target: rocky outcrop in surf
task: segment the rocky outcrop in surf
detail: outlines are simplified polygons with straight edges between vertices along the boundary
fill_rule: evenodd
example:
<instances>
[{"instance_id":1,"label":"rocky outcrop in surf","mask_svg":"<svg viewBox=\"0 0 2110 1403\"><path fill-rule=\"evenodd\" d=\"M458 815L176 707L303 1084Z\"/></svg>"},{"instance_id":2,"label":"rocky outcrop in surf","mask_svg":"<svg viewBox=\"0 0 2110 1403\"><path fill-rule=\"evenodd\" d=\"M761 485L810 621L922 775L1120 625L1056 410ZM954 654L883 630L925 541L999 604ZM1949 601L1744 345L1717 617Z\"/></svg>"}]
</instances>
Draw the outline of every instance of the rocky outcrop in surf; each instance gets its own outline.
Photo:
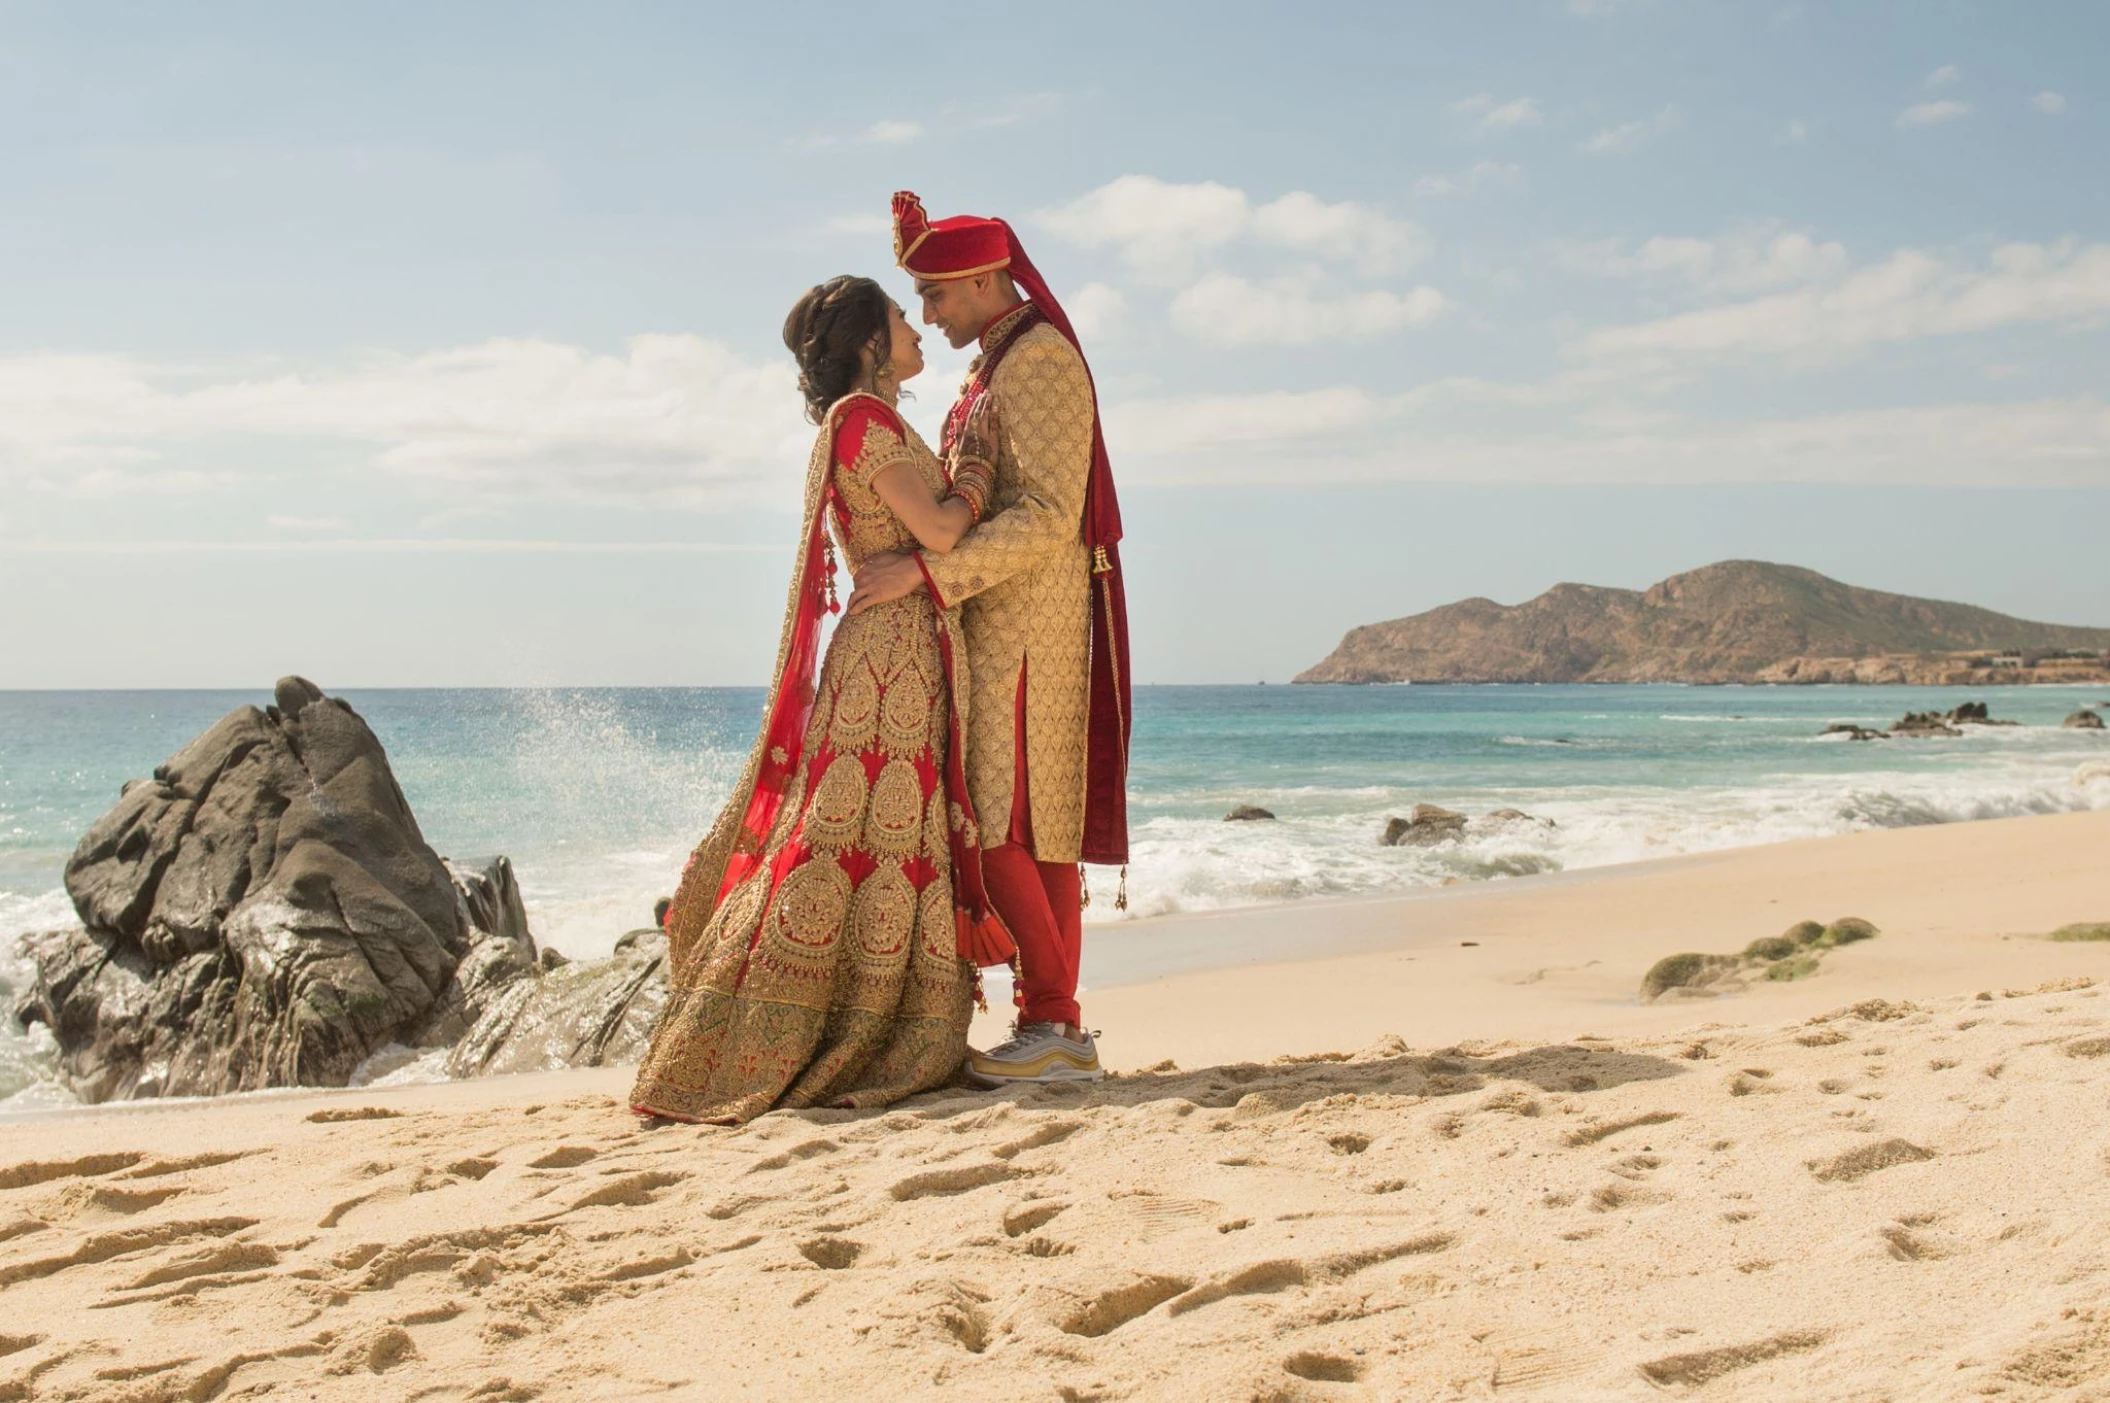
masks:
<instances>
[{"instance_id":1,"label":"rocky outcrop in surf","mask_svg":"<svg viewBox=\"0 0 2110 1403\"><path fill-rule=\"evenodd\" d=\"M65 883L83 925L26 937L37 975L17 1018L46 1025L58 1041L60 1074L83 1101L221 1093L287 1085L342 1086L368 1055L389 1044L437 1048L457 1041L479 1023L500 991L538 971L537 954L509 863L503 858L451 868L427 845L376 736L351 707L302 678L287 677L268 708L242 707L215 724L145 779L128 783L117 805L90 827L67 866Z\"/></svg>"}]
</instances>

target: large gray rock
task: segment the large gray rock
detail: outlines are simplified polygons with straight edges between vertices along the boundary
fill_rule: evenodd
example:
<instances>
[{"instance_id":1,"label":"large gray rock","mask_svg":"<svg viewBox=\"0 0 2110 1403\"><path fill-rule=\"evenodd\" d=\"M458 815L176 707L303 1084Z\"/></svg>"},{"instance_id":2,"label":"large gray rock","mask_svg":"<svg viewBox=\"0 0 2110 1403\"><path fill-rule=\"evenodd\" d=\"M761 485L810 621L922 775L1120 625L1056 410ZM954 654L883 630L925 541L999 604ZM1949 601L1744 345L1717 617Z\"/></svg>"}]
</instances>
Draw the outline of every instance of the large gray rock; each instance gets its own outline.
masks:
<instances>
[{"instance_id":1,"label":"large gray rock","mask_svg":"<svg viewBox=\"0 0 2110 1403\"><path fill-rule=\"evenodd\" d=\"M451 1078L629 1063L641 1060L667 997L666 939L662 931L650 928L631 932L619 940L610 960L561 964L504 989L483 1016L446 1056L445 1071Z\"/></svg>"},{"instance_id":2,"label":"large gray rock","mask_svg":"<svg viewBox=\"0 0 2110 1403\"><path fill-rule=\"evenodd\" d=\"M47 1024L58 1040L61 1074L82 1100L205 1094L288 1085L340 1086L369 1054L387 1043L442 1046L476 1023L502 989L536 966L510 865L501 860L453 875L425 842L376 737L350 707L298 677L279 682L274 707L237 709L185 747L147 780L134 781L80 842L65 877L84 927L27 937L37 976L18 1018Z\"/></svg>"}]
</instances>

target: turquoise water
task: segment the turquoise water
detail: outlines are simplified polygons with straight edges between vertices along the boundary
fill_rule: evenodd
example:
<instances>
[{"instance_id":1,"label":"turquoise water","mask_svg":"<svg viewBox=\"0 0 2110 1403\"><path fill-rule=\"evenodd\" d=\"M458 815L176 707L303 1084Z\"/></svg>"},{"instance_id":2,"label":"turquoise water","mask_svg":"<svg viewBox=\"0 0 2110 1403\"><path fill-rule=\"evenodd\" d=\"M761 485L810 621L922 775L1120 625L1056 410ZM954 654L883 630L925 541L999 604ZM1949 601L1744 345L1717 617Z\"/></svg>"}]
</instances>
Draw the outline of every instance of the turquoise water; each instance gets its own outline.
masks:
<instances>
[{"instance_id":1,"label":"turquoise water","mask_svg":"<svg viewBox=\"0 0 2110 1403\"><path fill-rule=\"evenodd\" d=\"M1151 687L1137 691L1132 781L1131 917L1527 874L1861 829L2110 806L2110 733L2059 729L2057 722L2084 704L2110 700L2097 689L1546 687L1274 687ZM576 956L603 954L622 931L644 923L735 778L763 702L760 689L352 690L343 694L379 734L430 843L452 857L505 853L514 859L538 938ZM0 692L0 952L20 931L71 921L59 879L75 840L117 794L234 706L268 701L265 692ZM1857 743L1817 736L1832 721L1884 725L1909 710L1945 709L1975 699L2024 726L1973 729L1965 738ZM1507 806L1554 822L1477 827L1463 843L1430 849L1380 847L1383 821L1419 801L1476 814ZM42 1052L7 1021L0 1029L0 1099L36 1079ZM1222 815L1241 802L1273 809L1277 823L1225 824ZM21 981L20 965L0 953L0 1001ZM1103 901L1090 917L1116 917Z\"/></svg>"}]
</instances>

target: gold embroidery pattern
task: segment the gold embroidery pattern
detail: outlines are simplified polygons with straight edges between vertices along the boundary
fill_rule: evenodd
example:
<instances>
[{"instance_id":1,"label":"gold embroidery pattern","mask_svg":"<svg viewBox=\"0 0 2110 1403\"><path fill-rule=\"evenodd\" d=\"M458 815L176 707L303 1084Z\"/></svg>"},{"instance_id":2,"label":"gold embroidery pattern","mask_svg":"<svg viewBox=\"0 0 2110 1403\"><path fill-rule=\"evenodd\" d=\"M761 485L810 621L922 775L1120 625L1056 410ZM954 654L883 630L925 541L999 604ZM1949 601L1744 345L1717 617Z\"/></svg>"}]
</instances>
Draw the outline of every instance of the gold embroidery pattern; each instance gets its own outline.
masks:
<instances>
[{"instance_id":1,"label":"gold embroidery pattern","mask_svg":"<svg viewBox=\"0 0 2110 1403\"><path fill-rule=\"evenodd\" d=\"M752 876L694 927L680 929L667 1006L632 1091L632 1104L684 1118L743 1121L775 1106L881 1106L945 1082L962 1060L972 1006L973 970L956 958L944 790L925 796L922 775L942 768L952 705L937 652L937 628L956 625L920 593L841 622L827 645L802 760L787 784L784 804ZM809 484L830 482L849 519L829 514L852 568L873 551L914 549L914 540L869 489L867 456L892 450L867 433L854 470L833 469L831 433L822 431L809 470ZM946 490L943 469L914 431L894 440L937 494ZM731 843L722 823L698 851L700 879L716 883ZM929 856L936 877L912 879L903 861ZM753 757L734 799L744 807L760 757Z\"/></svg>"},{"instance_id":2,"label":"gold embroidery pattern","mask_svg":"<svg viewBox=\"0 0 2110 1403\"><path fill-rule=\"evenodd\" d=\"M851 879L838 863L824 859L806 862L790 871L779 888L765 923L767 938L773 953L790 962L813 963L839 941L852 893ZM816 962L813 972L821 972Z\"/></svg>"},{"instance_id":3,"label":"gold embroidery pattern","mask_svg":"<svg viewBox=\"0 0 2110 1403\"><path fill-rule=\"evenodd\" d=\"M867 850L875 854L900 859L912 856L921 843L921 822L924 811L921 779L915 765L906 760L897 759L887 762L873 787L869 818L864 833Z\"/></svg>"},{"instance_id":4,"label":"gold embroidery pattern","mask_svg":"<svg viewBox=\"0 0 2110 1403\"><path fill-rule=\"evenodd\" d=\"M890 971L905 971L917 914L917 895L908 878L897 868L884 868L868 877L858 888L853 923L855 934L855 955L862 964Z\"/></svg>"},{"instance_id":5,"label":"gold embroidery pattern","mask_svg":"<svg viewBox=\"0 0 2110 1403\"><path fill-rule=\"evenodd\" d=\"M915 455L907 442L884 423L875 420L868 425L860 449L852 458L851 471L855 476L868 481L880 470L901 463L914 463Z\"/></svg>"},{"instance_id":6,"label":"gold embroidery pattern","mask_svg":"<svg viewBox=\"0 0 2110 1403\"><path fill-rule=\"evenodd\" d=\"M768 839L769 848L780 848L794 833L803 814L807 776L807 771L803 766L792 778L786 788L785 796Z\"/></svg>"},{"instance_id":7,"label":"gold embroidery pattern","mask_svg":"<svg viewBox=\"0 0 2110 1403\"><path fill-rule=\"evenodd\" d=\"M941 980L949 977L949 967L957 963L957 936L950 900L941 889L941 884L933 883L923 891L917 918L916 955L919 977L927 979L934 974Z\"/></svg>"},{"instance_id":8,"label":"gold embroidery pattern","mask_svg":"<svg viewBox=\"0 0 2110 1403\"><path fill-rule=\"evenodd\" d=\"M977 813L992 842L1008 831L1016 769L1013 714L1022 669L1026 678L1026 741L1035 857L1050 862L1076 861L1081 847L1089 712L1090 554L1079 533L1091 462L1093 418L1090 380L1081 357L1053 327L1042 324L1024 332L997 367L985 396L991 423L982 431L996 442L996 478L987 518L948 555L926 555L924 565L950 606L963 616L970 676L967 770Z\"/></svg>"},{"instance_id":9,"label":"gold embroidery pattern","mask_svg":"<svg viewBox=\"0 0 2110 1403\"><path fill-rule=\"evenodd\" d=\"M856 667L833 695L833 716L827 731L828 743L839 753L850 753L868 747L878 736L881 699L879 685L867 667Z\"/></svg>"},{"instance_id":10,"label":"gold embroidery pattern","mask_svg":"<svg viewBox=\"0 0 2110 1403\"><path fill-rule=\"evenodd\" d=\"M838 850L852 845L860 834L868 793L868 783L864 766L856 754L841 753L834 757L815 792L806 817L804 836L807 842L820 849Z\"/></svg>"},{"instance_id":11,"label":"gold embroidery pattern","mask_svg":"<svg viewBox=\"0 0 2110 1403\"><path fill-rule=\"evenodd\" d=\"M950 850L948 839L947 796L942 785L935 788L929 798L923 822L922 843L922 855L937 865L941 872L949 866Z\"/></svg>"}]
</instances>

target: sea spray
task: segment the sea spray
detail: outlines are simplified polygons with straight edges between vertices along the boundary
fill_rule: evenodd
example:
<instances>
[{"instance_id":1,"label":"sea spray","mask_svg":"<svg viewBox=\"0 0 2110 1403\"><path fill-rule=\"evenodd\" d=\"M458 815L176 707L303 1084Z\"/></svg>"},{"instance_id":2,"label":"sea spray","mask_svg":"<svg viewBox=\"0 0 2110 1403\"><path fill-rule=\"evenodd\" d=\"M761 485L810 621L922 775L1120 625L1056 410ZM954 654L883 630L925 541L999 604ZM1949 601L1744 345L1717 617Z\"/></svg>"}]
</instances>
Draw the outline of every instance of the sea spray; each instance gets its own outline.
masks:
<instances>
[{"instance_id":1,"label":"sea spray","mask_svg":"<svg viewBox=\"0 0 2110 1403\"><path fill-rule=\"evenodd\" d=\"M32 898L0 890L0 1111L36 1109L74 1103L56 1080L56 1045L49 1031L38 1024L25 1029L13 1016L35 977L33 965L20 951L22 935L76 923L72 907L62 891L50 891Z\"/></svg>"}]
</instances>

